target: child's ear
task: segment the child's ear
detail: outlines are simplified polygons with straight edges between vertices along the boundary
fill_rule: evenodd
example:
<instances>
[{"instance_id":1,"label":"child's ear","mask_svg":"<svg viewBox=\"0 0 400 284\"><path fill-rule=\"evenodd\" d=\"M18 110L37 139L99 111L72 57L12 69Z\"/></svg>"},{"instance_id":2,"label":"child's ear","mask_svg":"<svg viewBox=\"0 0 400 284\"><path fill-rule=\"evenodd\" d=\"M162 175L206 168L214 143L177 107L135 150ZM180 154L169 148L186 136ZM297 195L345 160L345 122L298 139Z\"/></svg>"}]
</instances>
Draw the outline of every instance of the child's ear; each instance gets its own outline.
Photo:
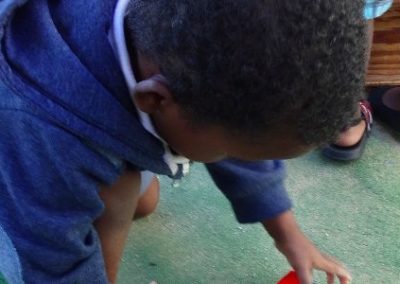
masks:
<instances>
[{"instance_id":1,"label":"child's ear","mask_svg":"<svg viewBox=\"0 0 400 284\"><path fill-rule=\"evenodd\" d=\"M149 114L153 114L159 110L168 103L172 102L173 98L172 95L167 86L166 80L163 76L158 74L148 79L138 82L133 91L132 98L136 106L142 111Z\"/></svg>"}]
</instances>

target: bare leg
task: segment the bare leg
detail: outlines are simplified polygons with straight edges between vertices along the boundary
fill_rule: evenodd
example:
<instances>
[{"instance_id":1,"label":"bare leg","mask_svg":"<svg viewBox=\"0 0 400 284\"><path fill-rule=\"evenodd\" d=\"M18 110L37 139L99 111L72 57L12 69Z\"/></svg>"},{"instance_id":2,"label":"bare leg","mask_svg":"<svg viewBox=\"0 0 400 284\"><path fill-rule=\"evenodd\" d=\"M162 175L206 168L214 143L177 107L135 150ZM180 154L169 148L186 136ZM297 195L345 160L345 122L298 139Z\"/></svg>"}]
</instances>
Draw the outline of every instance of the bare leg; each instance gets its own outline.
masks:
<instances>
[{"instance_id":1,"label":"bare leg","mask_svg":"<svg viewBox=\"0 0 400 284\"><path fill-rule=\"evenodd\" d=\"M101 242L101 246L104 259L106 272L110 283L116 283L118 269L127 237L132 224L132 217L134 214L139 197L140 187L140 172L127 171L111 186L101 188L100 196L104 203L105 208L103 214L96 220L95 225Z\"/></svg>"},{"instance_id":2,"label":"bare leg","mask_svg":"<svg viewBox=\"0 0 400 284\"><path fill-rule=\"evenodd\" d=\"M159 201L160 187L159 180L155 177L154 177L146 191L139 199L136 211L134 216L134 220L145 217L149 215L154 212L156 208Z\"/></svg>"}]
</instances>

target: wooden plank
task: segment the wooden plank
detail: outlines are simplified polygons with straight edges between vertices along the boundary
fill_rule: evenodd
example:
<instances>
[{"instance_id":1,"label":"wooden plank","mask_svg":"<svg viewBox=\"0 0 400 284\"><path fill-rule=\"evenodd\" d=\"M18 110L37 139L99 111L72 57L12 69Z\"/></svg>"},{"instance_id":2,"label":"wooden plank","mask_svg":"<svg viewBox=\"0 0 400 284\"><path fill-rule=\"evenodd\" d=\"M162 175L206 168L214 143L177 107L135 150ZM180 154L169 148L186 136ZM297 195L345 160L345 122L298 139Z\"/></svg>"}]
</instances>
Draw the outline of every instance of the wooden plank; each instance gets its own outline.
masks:
<instances>
[{"instance_id":1,"label":"wooden plank","mask_svg":"<svg viewBox=\"0 0 400 284\"><path fill-rule=\"evenodd\" d=\"M375 20L374 34L374 38L366 81L368 86L387 85L400 85L400 0L395 0L391 9L381 17Z\"/></svg>"}]
</instances>

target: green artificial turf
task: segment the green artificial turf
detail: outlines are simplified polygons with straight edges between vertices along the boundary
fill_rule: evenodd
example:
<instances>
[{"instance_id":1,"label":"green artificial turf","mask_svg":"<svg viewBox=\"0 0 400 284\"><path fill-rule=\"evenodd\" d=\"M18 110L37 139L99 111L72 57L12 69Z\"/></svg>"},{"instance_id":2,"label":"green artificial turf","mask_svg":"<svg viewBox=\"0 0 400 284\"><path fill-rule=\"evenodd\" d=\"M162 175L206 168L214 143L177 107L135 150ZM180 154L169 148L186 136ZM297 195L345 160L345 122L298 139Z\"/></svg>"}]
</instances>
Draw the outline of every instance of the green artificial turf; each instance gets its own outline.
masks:
<instances>
[{"instance_id":1,"label":"green artificial turf","mask_svg":"<svg viewBox=\"0 0 400 284\"><path fill-rule=\"evenodd\" d=\"M378 125L374 130L363 157L360 161L348 163L333 162L325 159L316 151L304 157L288 161L288 172L287 187L295 203L295 212L301 226L318 247L345 262L353 274L355 284L375 284L379 283L400 284L400 137L388 132ZM241 225L236 222L228 202L216 188L202 165L196 164L193 168L191 174L183 180L179 188L172 188L170 180L163 178L161 202L155 214L134 224L127 245L119 277L119 283L149 283L155 280L158 284L217 283L260 283L273 284L288 271L289 267L284 258L275 249L272 241L259 225ZM324 275L317 272L316 277L317 283L324 283Z\"/></svg>"}]
</instances>

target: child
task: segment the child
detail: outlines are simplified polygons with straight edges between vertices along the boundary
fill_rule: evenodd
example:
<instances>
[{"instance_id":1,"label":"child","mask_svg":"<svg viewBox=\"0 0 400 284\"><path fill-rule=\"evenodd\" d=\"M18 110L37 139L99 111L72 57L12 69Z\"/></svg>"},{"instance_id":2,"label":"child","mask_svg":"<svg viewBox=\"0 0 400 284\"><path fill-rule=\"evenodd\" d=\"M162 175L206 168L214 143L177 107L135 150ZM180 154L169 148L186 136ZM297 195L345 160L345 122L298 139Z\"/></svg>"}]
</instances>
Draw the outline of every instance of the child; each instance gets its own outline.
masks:
<instances>
[{"instance_id":1,"label":"child","mask_svg":"<svg viewBox=\"0 0 400 284\"><path fill-rule=\"evenodd\" d=\"M291 211L291 203L283 185L284 167L280 160L300 155L321 144L334 139L342 128L351 123L363 93L366 34L362 0L312 1L256 1L238 0L216 1L87 0L83 1L8 0L0 2L1 69L0 154L0 239L5 239L0 258L2 273L13 283L115 283L122 251L141 192L145 192L153 173L179 178L187 168L188 159L204 162L217 185L230 201L239 223L261 222L298 274L303 283L311 283L313 268L327 272L329 284L338 276L342 284L350 280L350 274L341 264L319 252L300 230Z\"/></svg>"}]
</instances>

